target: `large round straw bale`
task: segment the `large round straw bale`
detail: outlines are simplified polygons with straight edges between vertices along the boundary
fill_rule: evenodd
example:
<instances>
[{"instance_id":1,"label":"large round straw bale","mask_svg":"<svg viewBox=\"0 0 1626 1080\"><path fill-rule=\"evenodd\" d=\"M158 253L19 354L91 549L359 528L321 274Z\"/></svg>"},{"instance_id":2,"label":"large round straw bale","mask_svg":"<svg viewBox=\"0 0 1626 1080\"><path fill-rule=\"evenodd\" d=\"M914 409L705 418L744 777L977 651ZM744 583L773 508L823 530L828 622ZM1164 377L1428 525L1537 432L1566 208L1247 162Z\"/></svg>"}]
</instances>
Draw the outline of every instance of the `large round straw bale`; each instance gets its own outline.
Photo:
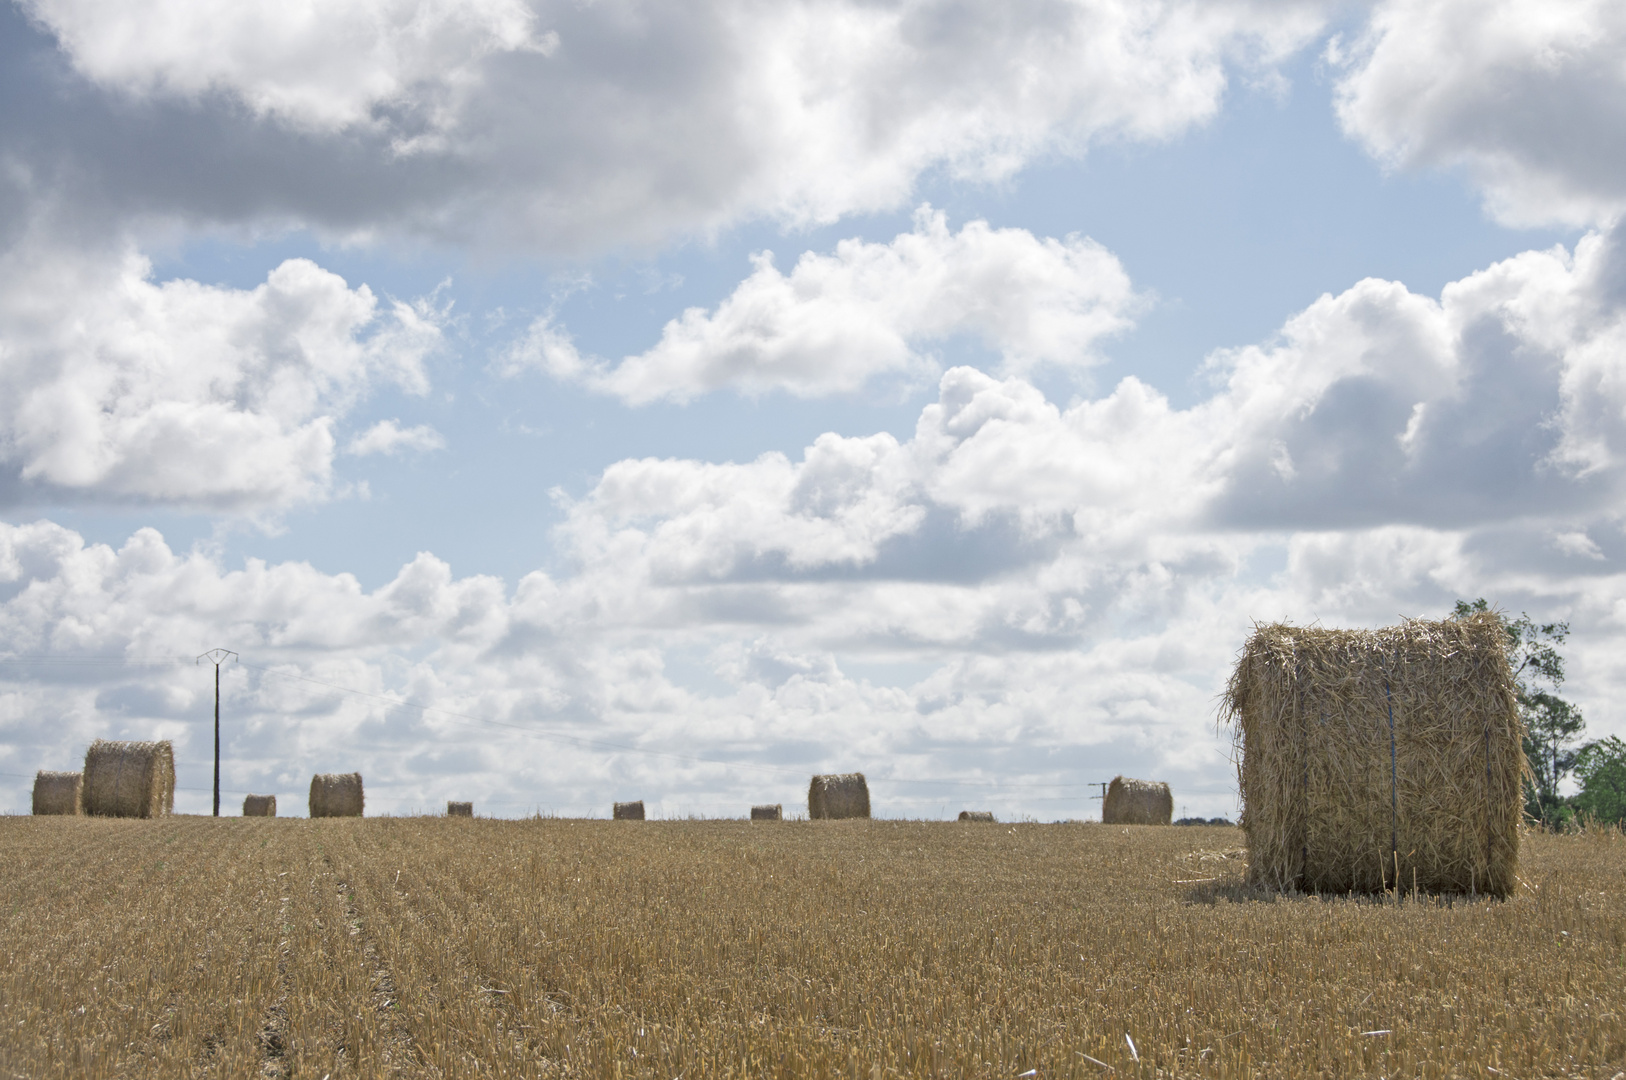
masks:
<instances>
[{"instance_id":1,"label":"large round straw bale","mask_svg":"<svg viewBox=\"0 0 1626 1080\"><path fill-rule=\"evenodd\" d=\"M243 817L277 817L277 803L275 794L247 794L244 800L242 812Z\"/></svg>"},{"instance_id":2,"label":"large round straw bale","mask_svg":"<svg viewBox=\"0 0 1626 1080\"><path fill-rule=\"evenodd\" d=\"M447 806L447 816L452 817L473 817L473 805L471 801L448 801Z\"/></svg>"},{"instance_id":3,"label":"large round straw bale","mask_svg":"<svg viewBox=\"0 0 1626 1080\"><path fill-rule=\"evenodd\" d=\"M95 740L87 750L83 775L82 804L85 813L100 816L146 818L172 813L175 783L174 758L172 744L168 740L149 742Z\"/></svg>"},{"instance_id":4,"label":"large round straw bale","mask_svg":"<svg viewBox=\"0 0 1626 1080\"><path fill-rule=\"evenodd\" d=\"M641 800L628 802L615 802L613 808L613 820L635 820L640 821L645 820L645 811L643 802Z\"/></svg>"},{"instance_id":5,"label":"large round straw bale","mask_svg":"<svg viewBox=\"0 0 1626 1080\"><path fill-rule=\"evenodd\" d=\"M1172 822L1173 800L1168 784L1127 778L1120 775L1114 778L1107 790L1103 802L1102 821L1106 824L1168 825Z\"/></svg>"},{"instance_id":6,"label":"large round straw bale","mask_svg":"<svg viewBox=\"0 0 1626 1080\"><path fill-rule=\"evenodd\" d=\"M862 773L815 775L811 780L808 798L810 819L870 818L870 801L866 778Z\"/></svg>"},{"instance_id":7,"label":"large round straw bale","mask_svg":"<svg viewBox=\"0 0 1626 1080\"><path fill-rule=\"evenodd\" d=\"M79 815L81 811L82 787L82 773L41 770L37 773L33 790L32 811L33 815Z\"/></svg>"},{"instance_id":8,"label":"large round straw bale","mask_svg":"<svg viewBox=\"0 0 1626 1080\"><path fill-rule=\"evenodd\" d=\"M750 820L755 821L782 821L782 804L772 804L770 805L756 805L751 808Z\"/></svg>"},{"instance_id":9,"label":"large round straw bale","mask_svg":"<svg viewBox=\"0 0 1626 1080\"><path fill-rule=\"evenodd\" d=\"M327 817L363 817L364 799L363 779L360 773L341 774L315 774L312 779L309 798L309 814L310 818Z\"/></svg>"},{"instance_id":10,"label":"large round straw bale","mask_svg":"<svg viewBox=\"0 0 1626 1080\"><path fill-rule=\"evenodd\" d=\"M957 817L960 822L973 822L994 823L996 820L993 811L980 811L962 810Z\"/></svg>"},{"instance_id":11,"label":"large round straw bale","mask_svg":"<svg viewBox=\"0 0 1626 1080\"><path fill-rule=\"evenodd\" d=\"M1221 718L1234 729L1252 883L1285 890L1370 893L1394 888L1507 895L1515 887L1525 759L1514 681L1506 656L1506 632L1493 612L1460 619L1411 621L1379 630L1335 630L1274 624L1256 626L1228 683Z\"/></svg>"}]
</instances>

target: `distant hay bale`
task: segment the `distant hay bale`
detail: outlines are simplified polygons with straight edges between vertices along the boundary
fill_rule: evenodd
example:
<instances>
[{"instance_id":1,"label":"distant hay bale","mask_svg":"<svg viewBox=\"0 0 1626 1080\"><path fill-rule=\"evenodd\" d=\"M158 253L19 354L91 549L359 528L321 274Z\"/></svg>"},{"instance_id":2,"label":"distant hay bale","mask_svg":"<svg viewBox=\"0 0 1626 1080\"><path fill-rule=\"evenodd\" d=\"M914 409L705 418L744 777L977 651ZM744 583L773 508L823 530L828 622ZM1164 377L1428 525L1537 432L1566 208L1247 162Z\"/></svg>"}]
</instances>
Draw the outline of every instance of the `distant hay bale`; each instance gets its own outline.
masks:
<instances>
[{"instance_id":1,"label":"distant hay bale","mask_svg":"<svg viewBox=\"0 0 1626 1080\"><path fill-rule=\"evenodd\" d=\"M95 740L87 750L83 774L82 803L84 813L97 816L143 818L158 817L172 812L175 784L174 756L171 743L167 740L151 742Z\"/></svg>"},{"instance_id":2,"label":"distant hay bale","mask_svg":"<svg viewBox=\"0 0 1626 1080\"><path fill-rule=\"evenodd\" d=\"M1172 794L1168 784L1164 783L1127 778L1120 775L1114 778L1107 790L1103 801L1102 820L1104 824L1166 825L1171 824L1173 808Z\"/></svg>"},{"instance_id":3,"label":"distant hay bale","mask_svg":"<svg viewBox=\"0 0 1626 1080\"><path fill-rule=\"evenodd\" d=\"M1221 714L1237 744L1250 882L1278 889L1329 892L1375 892L1393 888L1508 895L1516 884L1523 775L1528 768L1521 744L1523 734L1500 618L1488 613L1445 621L1413 620L1375 631L1308 629L1279 624L1256 626L1228 683Z\"/></svg>"},{"instance_id":4,"label":"distant hay bale","mask_svg":"<svg viewBox=\"0 0 1626 1080\"><path fill-rule=\"evenodd\" d=\"M960 822L971 822L994 823L996 820L993 811L980 811L962 810L957 817Z\"/></svg>"},{"instance_id":5,"label":"distant hay bale","mask_svg":"<svg viewBox=\"0 0 1626 1080\"><path fill-rule=\"evenodd\" d=\"M312 777L309 798L309 814L310 818L327 817L362 817L364 805L363 777L358 773L341 774L317 774Z\"/></svg>"},{"instance_id":6,"label":"distant hay bale","mask_svg":"<svg viewBox=\"0 0 1626 1080\"><path fill-rule=\"evenodd\" d=\"M870 818L870 801L866 778L862 773L815 775L811 780L808 797L810 819Z\"/></svg>"},{"instance_id":7,"label":"distant hay bale","mask_svg":"<svg viewBox=\"0 0 1626 1080\"><path fill-rule=\"evenodd\" d=\"M243 817L277 817L277 802L275 794L267 795L248 794L244 800L242 813Z\"/></svg>"},{"instance_id":8,"label":"distant hay bale","mask_svg":"<svg viewBox=\"0 0 1626 1080\"><path fill-rule=\"evenodd\" d=\"M473 806L472 802L447 801L447 816L452 817L473 817Z\"/></svg>"},{"instance_id":9,"label":"distant hay bale","mask_svg":"<svg viewBox=\"0 0 1626 1080\"><path fill-rule=\"evenodd\" d=\"M640 821L645 820L645 811L643 802L641 800L628 802L615 802L613 808L613 820L635 820Z\"/></svg>"},{"instance_id":10,"label":"distant hay bale","mask_svg":"<svg viewBox=\"0 0 1626 1080\"><path fill-rule=\"evenodd\" d=\"M32 811L33 815L79 815L81 811L83 773L40 770L36 776L33 790Z\"/></svg>"},{"instance_id":11,"label":"distant hay bale","mask_svg":"<svg viewBox=\"0 0 1626 1080\"><path fill-rule=\"evenodd\" d=\"M757 805L752 807L750 817L751 821L782 821L782 804L772 804L770 805Z\"/></svg>"}]
</instances>

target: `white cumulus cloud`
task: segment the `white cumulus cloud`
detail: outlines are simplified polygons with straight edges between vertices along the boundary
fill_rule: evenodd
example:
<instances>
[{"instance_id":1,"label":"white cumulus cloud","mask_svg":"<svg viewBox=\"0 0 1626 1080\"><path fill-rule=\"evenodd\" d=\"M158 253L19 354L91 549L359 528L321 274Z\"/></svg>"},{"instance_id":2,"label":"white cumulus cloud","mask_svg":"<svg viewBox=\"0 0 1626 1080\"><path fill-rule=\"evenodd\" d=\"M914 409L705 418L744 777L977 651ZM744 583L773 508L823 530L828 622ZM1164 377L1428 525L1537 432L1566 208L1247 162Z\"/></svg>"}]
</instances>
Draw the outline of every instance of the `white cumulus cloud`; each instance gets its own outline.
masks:
<instances>
[{"instance_id":1,"label":"white cumulus cloud","mask_svg":"<svg viewBox=\"0 0 1626 1080\"><path fill-rule=\"evenodd\" d=\"M1484 189L1491 212L1508 224L1608 225L1626 211L1626 20L1626 7L1612 0L1519 0L1490 4L1474 0L1386 0L1375 8L1365 32L1349 43L1337 43L1331 55L1347 68L1338 85L1338 113L1346 131L1384 160L1398 165L1462 167Z\"/></svg>"},{"instance_id":2,"label":"white cumulus cloud","mask_svg":"<svg viewBox=\"0 0 1626 1080\"><path fill-rule=\"evenodd\" d=\"M845 239L832 254L804 253L787 275L766 251L754 257L755 270L713 312L693 307L667 324L656 346L612 364L583 357L552 316L542 317L498 362L509 373L533 366L639 405L662 398L681 401L726 387L748 394L779 390L806 397L855 392L882 376L917 378L938 371L930 346L957 335L972 335L1000 354L1003 371L1019 375L1041 365L1079 369L1098 363L1097 341L1127 328L1141 303L1117 257L1086 237L1040 238L1023 229L993 227L977 220L952 233L943 214L926 207L917 212L914 230L883 244Z\"/></svg>"},{"instance_id":3,"label":"white cumulus cloud","mask_svg":"<svg viewBox=\"0 0 1626 1080\"><path fill-rule=\"evenodd\" d=\"M358 456L381 454L388 456L404 452L427 452L444 449L446 445L444 437L431 426L424 425L402 428L397 420L389 419L377 423L352 438L345 446L346 453Z\"/></svg>"}]
</instances>

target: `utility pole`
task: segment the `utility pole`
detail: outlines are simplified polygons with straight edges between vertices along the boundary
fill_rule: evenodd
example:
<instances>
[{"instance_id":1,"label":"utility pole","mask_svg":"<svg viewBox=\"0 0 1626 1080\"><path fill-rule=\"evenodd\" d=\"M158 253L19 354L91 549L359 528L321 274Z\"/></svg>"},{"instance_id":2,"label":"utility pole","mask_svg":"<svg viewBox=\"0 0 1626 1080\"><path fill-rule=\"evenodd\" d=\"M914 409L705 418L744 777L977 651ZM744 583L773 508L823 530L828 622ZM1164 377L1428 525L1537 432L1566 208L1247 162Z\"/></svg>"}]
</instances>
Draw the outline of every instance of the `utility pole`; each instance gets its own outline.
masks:
<instances>
[{"instance_id":1,"label":"utility pole","mask_svg":"<svg viewBox=\"0 0 1626 1080\"><path fill-rule=\"evenodd\" d=\"M213 816L220 817L220 664L228 658L237 658L238 654L229 650L216 648L197 657L196 664L208 660L215 666L214 738Z\"/></svg>"}]
</instances>

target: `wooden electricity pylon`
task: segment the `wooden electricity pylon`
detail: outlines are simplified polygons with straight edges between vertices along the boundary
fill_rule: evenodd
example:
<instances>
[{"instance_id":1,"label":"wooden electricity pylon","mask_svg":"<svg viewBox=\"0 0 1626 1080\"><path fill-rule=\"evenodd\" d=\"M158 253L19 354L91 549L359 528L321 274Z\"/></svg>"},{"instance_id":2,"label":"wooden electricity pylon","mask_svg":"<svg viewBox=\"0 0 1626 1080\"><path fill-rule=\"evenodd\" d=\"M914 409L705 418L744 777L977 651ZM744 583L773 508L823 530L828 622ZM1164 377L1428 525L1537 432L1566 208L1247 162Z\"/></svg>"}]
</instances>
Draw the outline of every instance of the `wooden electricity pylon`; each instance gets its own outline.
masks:
<instances>
[{"instance_id":1,"label":"wooden electricity pylon","mask_svg":"<svg viewBox=\"0 0 1626 1080\"><path fill-rule=\"evenodd\" d=\"M215 670L214 741L213 817L220 817L220 664L228 658L238 658L238 654L229 650L217 648L198 656L196 662L201 663L207 661L214 663Z\"/></svg>"}]
</instances>

